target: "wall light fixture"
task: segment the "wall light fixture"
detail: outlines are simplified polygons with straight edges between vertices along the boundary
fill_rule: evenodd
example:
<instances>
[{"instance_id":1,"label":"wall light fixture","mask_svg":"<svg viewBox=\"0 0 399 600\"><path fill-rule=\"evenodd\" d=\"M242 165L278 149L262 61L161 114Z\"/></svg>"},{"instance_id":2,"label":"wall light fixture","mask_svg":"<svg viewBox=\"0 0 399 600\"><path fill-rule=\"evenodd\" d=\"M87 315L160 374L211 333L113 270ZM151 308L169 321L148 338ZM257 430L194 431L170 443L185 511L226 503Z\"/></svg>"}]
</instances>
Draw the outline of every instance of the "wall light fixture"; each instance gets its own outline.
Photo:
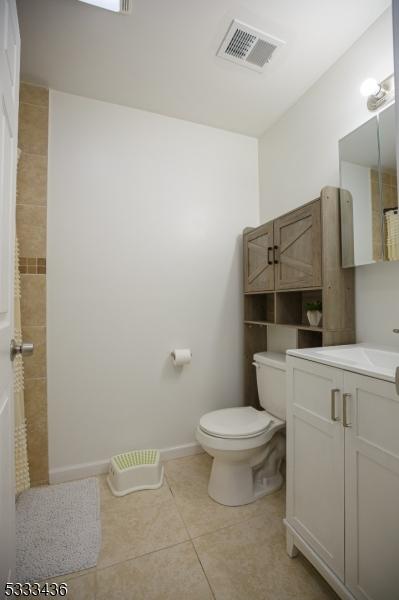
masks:
<instances>
[{"instance_id":1,"label":"wall light fixture","mask_svg":"<svg viewBox=\"0 0 399 600\"><path fill-rule=\"evenodd\" d=\"M384 104L393 100L395 96L394 79L394 75L390 75L378 84L377 79L369 78L364 81L360 87L360 91L361 95L367 98L367 106L370 111L374 111Z\"/></svg>"}]
</instances>

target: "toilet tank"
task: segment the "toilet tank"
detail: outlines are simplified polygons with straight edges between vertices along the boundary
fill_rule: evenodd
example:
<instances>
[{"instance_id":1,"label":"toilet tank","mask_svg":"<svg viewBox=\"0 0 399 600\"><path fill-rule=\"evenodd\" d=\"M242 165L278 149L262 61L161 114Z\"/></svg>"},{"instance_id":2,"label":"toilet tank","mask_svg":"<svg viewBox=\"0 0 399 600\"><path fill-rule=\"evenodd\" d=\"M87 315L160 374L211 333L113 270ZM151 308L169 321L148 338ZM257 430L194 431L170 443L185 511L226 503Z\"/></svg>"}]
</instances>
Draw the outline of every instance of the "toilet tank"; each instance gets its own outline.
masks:
<instances>
[{"instance_id":1,"label":"toilet tank","mask_svg":"<svg viewBox=\"0 0 399 600\"><path fill-rule=\"evenodd\" d=\"M271 352L256 353L253 357L256 373L258 392L260 405L270 414L282 420L286 421L286 355L281 353Z\"/></svg>"}]
</instances>

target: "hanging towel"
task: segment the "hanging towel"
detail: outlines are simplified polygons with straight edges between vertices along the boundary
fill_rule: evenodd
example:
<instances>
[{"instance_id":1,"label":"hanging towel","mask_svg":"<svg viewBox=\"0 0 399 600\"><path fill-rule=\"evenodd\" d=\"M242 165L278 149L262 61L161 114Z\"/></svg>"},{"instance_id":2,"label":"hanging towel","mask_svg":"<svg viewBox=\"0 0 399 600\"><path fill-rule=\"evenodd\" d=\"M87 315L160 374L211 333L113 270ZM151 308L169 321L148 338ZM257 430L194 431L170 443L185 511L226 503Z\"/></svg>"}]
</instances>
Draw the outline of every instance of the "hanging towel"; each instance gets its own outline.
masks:
<instances>
[{"instance_id":1,"label":"hanging towel","mask_svg":"<svg viewBox=\"0 0 399 600\"><path fill-rule=\"evenodd\" d=\"M387 258L391 261L394 260L399 260L399 216L398 209L394 209L385 211L385 222Z\"/></svg>"}]
</instances>

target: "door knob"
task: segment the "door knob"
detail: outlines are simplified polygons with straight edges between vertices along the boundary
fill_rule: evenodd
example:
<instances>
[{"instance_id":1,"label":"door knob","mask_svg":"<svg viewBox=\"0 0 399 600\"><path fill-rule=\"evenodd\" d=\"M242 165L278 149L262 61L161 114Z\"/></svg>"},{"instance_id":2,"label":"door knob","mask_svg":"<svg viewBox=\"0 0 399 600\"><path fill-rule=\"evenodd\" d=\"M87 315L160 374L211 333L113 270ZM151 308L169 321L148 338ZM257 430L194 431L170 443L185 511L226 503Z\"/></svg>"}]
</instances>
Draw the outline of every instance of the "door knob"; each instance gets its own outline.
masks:
<instances>
[{"instance_id":1,"label":"door knob","mask_svg":"<svg viewBox=\"0 0 399 600\"><path fill-rule=\"evenodd\" d=\"M33 355L34 347L33 343L27 342L19 344L18 345L14 339L11 340L10 351L10 357L12 362L17 354L21 354L23 356L29 356Z\"/></svg>"}]
</instances>

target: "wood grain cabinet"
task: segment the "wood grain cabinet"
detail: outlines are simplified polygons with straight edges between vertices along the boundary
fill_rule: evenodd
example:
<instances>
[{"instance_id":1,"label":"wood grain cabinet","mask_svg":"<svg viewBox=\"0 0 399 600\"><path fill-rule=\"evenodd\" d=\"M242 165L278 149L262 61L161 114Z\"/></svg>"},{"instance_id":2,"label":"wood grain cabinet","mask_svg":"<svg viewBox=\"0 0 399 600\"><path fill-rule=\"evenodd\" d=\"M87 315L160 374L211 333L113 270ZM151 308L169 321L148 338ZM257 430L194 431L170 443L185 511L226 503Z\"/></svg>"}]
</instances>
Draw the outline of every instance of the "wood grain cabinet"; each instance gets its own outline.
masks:
<instances>
[{"instance_id":1,"label":"wood grain cabinet","mask_svg":"<svg viewBox=\"0 0 399 600\"><path fill-rule=\"evenodd\" d=\"M279 218L274 223L275 289L280 290L285 289L315 287L320 286L322 282L321 271L322 267L321 260L322 243L320 217L320 200L315 201Z\"/></svg>"},{"instance_id":2,"label":"wood grain cabinet","mask_svg":"<svg viewBox=\"0 0 399 600\"><path fill-rule=\"evenodd\" d=\"M255 371L252 365L254 352L266 351L269 328L276 325L296 330L296 347L301 348L350 343L355 342L354 295L354 270L341 268L340 194L338 188L326 187L321 190L320 197L272 221L255 228L245 230L243 236L244 260L245 391L246 403L259 408ZM323 306L322 319L318 326L310 326L306 312L306 303L321 301Z\"/></svg>"},{"instance_id":3,"label":"wood grain cabinet","mask_svg":"<svg viewBox=\"0 0 399 600\"><path fill-rule=\"evenodd\" d=\"M273 245L273 221L263 225L255 230L245 234L244 253L244 270L245 292L253 292L274 290L274 263L273 254L274 250Z\"/></svg>"},{"instance_id":4,"label":"wood grain cabinet","mask_svg":"<svg viewBox=\"0 0 399 600\"><path fill-rule=\"evenodd\" d=\"M348 600L397 600L399 595L399 399L394 384L303 359L289 356L287 362L288 393L287 404L287 514L286 518L288 550L293 557L296 548L302 551L330 583L341 598Z\"/></svg>"},{"instance_id":5,"label":"wood grain cabinet","mask_svg":"<svg viewBox=\"0 0 399 600\"><path fill-rule=\"evenodd\" d=\"M322 282L322 273L321 254L322 244L320 210L321 201L318 199L306 205L275 220L261 226L244 234L244 286L246 292L259 292L264 291L314 287L320 286Z\"/></svg>"}]
</instances>

